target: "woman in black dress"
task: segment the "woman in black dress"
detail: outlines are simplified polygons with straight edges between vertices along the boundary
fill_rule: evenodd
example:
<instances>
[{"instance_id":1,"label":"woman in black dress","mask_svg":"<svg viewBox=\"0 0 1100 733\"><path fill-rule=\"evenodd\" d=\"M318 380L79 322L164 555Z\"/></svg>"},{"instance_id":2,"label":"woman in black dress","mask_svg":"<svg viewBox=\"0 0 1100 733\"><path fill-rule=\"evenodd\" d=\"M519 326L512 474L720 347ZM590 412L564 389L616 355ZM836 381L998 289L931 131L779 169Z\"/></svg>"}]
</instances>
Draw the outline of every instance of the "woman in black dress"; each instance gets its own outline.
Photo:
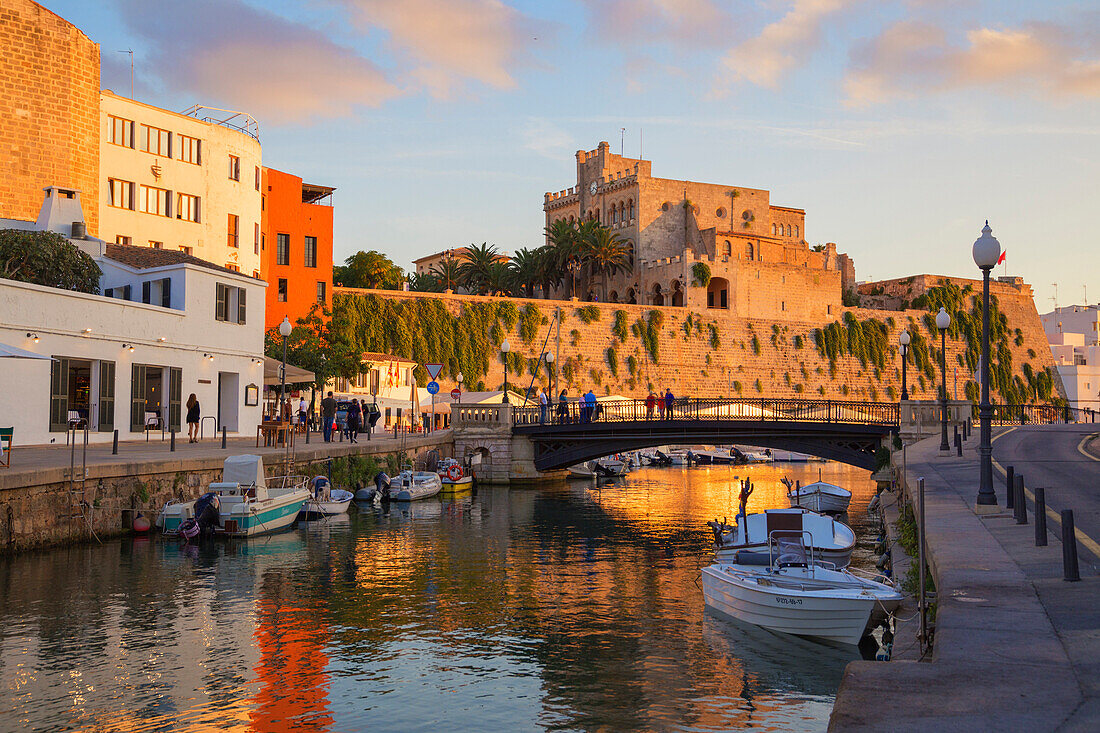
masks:
<instances>
[{"instance_id":1,"label":"woman in black dress","mask_svg":"<svg viewBox=\"0 0 1100 733\"><path fill-rule=\"evenodd\" d=\"M198 442L200 414L200 406L195 393L192 393L187 400L187 411L186 422L188 423L189 435L189 442L194 443Z\"/></svg>"},{"instance_id":2,"label":"woman in black dress","mask_svg":"<svg viewBox=\"0 0 1100 733\"><path fill-rule=\"evenodd\" d=\"M357 443L357 435L359 430L362 413L358 400L352 399L347 410L347 429L349 437L351 443Z\"/></svg>"}]
</instances>

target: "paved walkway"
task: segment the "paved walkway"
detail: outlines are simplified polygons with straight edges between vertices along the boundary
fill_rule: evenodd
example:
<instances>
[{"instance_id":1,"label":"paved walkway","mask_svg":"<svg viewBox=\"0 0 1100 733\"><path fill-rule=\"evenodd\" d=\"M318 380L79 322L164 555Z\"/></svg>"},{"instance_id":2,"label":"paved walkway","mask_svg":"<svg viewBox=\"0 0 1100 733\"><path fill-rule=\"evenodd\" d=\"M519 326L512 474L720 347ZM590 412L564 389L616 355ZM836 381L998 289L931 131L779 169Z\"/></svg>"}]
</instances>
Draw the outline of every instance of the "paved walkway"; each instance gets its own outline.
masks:
<instances>
[{"instance_id":1,"label":"paved walkway","mask_svg":"<svg viewBox=\"0 0 1100 733\"><path fill-rule=\"evenodd\" d=\"M227 456L248 453L262 455L268 464L280 462L286 454L285 447L257 447L255 438L228 438L226 449L222 449L220 439L211 439L195 444L177 438L175 452L170 451L170 441L153 437L148 441L119 442L118 455L112 455L112 444L90 444L87 449L88 478L102 478L143 473L195 470L220 467ZM395 438L390 434L377 434L369 441L361 436L358 443L340 442L324 443L322 434L312 433L310 444L306 445L304 435L299 435L291 452L292 459L298 463L352 454L374 454L413 450L452 442L452 432L448 429L426 434L401 435ZM70 446L62 445L16 447L12 455L12 468L0 470L0 490L58 482L68 480L71 456ZM75 457L76 465L80 467L83 447L77 446Z\"/></svg>"},{"instance_id":2,"label":"paved walkway","mask_svg":"<svg viewBox=\"0 0 1100 733\"><path fill-rule=\"evenodd\" d=\"M937 436L908 447L906 484L915 496L918 476L926 479L926 531L929 561L938 591L934 653L930 662L854 662L847 667L830 722L830 730L955 731L969 730L1100 731L1100 579L1092 563L1081 562L1082 582L1062 582L1061 548L1052 523L1047 547L1034 548L1034 526L1016 524L1008 514L979 517L973 511L978 472L976 434L966 445L963 458L939 455ZM1004 505L1003 478L996 488Z\"/></svg>"}]
</instances>

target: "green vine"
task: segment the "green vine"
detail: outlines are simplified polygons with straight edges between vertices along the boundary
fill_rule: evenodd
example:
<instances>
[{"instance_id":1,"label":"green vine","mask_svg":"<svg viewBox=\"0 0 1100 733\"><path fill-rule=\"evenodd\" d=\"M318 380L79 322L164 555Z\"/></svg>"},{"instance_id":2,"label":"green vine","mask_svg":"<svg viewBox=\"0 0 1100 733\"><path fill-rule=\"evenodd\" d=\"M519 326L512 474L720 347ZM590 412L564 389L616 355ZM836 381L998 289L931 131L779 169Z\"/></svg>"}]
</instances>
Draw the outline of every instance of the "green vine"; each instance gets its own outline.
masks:
<instances>
[{"instance_id":1,"label":"green vine","mask_svg":"<svg viewBox=\"0 0 1100 733\"><path fill-rule=\"evenodd\" d=\"M704 288L708 286L712 276L711 270L707 264L702 262L698 262L692 265L692 284Z\"/></svg>"},{"instance_id":2,"label":"green vine","mask_svg":"<svg viewBox=\"0 0 1100 733\"><path fill-rule=\"evenodd\" d=\"M612 332L620 341L625 343L629 335L628 317L625 311L621 310L617 310L614 315L614 323L612 327Z\"/></svg>"},{"instance_id":3,"label":"green vine","mask_svg":"<svg viewBox=\"0 0 1100 733\"><path fill-rule=\"evenodd\" d=\"M601 314L599 307L592 305L588 305L576 309L576 313L583 323L588 324L600 320Z\"/></svg>"},{"instance_id":4,"label":"green vine","mask_svg":"<svg viewBox=\"0 0 1100 733\"><path fill-rule=\"evenodd\" d=\"M618 377L618 357L615 349L613 346L607 348L606 357L609 368L613 376Z\"/></svg>"}]
</instances>

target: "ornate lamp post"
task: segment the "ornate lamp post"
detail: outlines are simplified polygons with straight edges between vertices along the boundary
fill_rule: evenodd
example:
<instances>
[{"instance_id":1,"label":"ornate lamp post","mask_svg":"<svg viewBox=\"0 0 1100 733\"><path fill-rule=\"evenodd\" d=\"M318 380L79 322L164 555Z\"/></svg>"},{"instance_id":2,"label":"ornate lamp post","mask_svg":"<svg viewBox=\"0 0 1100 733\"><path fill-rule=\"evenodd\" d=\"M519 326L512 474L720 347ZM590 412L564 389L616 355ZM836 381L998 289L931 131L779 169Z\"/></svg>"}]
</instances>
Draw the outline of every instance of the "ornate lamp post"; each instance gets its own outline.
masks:
<instances>
[{"instance_id":1,"label":"ornate lamp post","mask_svg":"<svg viewBox=\"0 0 1100 733\"><path fill-rule=\"evenodd\" d=\"M502 398L502 404L509 404L508 391L508 354L510 351L510 344L506 338L501 344L500 349L503 355L504 367L504 386Z\"/></svg>"},{"instance_id":2,"label":"ornate lamp post","mask_svg":"<svg viewBox=\"0 0 1100 733\"><path fill-rule=\"evenodd\" d=\"M548 401L553 408L554 388L554 380L553 365L555 357L553 352L547 352L545 355L545 360L547 365L549 388L550 392Z\"/></svg>"},{"instance_id":3,"label":"ornate lamp post","mask_svg":"<svg viewBox=\"0 0 1100 733\"><path fill-rule=\"evenodd\" d=\"M281 422L285 403L286 381L286 364L287 340L292 331L292 326L287 316L284 316L284 320L279 325L278 330L282 338L282 353L281 376L280 399L278 410L279 421ZM286 458L286 465L287 471L289 474L289 437L284 435L284 442Z\"/></svg>"},{"instance_id":4,"label":"ornate lamp post","mask_svg":"<svg viewBox=\"0 0 1100 733\"><path fill-rule=\"evenodd\" d=\"M458 403L461 404L461 398L462 384L464 380L463 374L461 372L456 375L457 387L459 391Z\"/></svg>"},{"instance_id":5,"label":"ornate lamp post","mask_svg":"<svg viewBox=\"0 0 1100 733\"><path fill-rule=\"evenodd\" d=\"M906 401L910 399L907 391L907 381L906 377L907 357L908 347L911 341L911 337L907 330L903 330L899 335L899 340L902 363L902 383L901 400Z\"/></svg>"},{"instance_id":6,"label":"ornate lamp post","mask_svg":"<svg viewBox=\"0 0 1100 733\"><path fill-rule=\"evenodd\" d=\"M947 429L947 402L946 379L946 354L945 343L946 331L952 321L949 315L942 306L936 317L936 324L941 334L941 397L940 401L941 411L941 440L940 451L950 451Z\"/></svg>"},{"instance_id":7,"label":"ornate lamp post","mask_svg":"<svg viewBox=\"0 0 1100 733\"><path fill-rule=\"evenodd\" d=\"M989 293L990 273L1000 256L1001 248L997 239L993 237L987 220L982 230L982 236L975 241L972 252L974 261L983 272L983 297L982 352L980 367L981 391L981 399L979 411L980 427L979 455L980 459L980 484L976 502L976 511L980 513L997 511L997 499L993 487L991 433L991 421L992 413L989 397L989 354L990 350L989 333Z\"/></svg>"}]
</instances>

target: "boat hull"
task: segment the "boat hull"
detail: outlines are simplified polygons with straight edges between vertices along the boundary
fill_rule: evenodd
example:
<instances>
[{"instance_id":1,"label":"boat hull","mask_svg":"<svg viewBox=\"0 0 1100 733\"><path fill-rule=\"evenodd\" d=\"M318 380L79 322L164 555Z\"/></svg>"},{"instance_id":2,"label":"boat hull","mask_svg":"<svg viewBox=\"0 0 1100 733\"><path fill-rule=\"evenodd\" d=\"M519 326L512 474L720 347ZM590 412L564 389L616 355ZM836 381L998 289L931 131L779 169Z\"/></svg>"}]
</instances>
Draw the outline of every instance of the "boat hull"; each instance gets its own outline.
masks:
<instances>
[{"instance_id":1,"label":"boat hull","mask_svg":"<svg viewBox=\"0 0 1100 733\"><path fill-rule=\"evenodd\" d=\"M793 493L788 493L788 499L791 507L799 507L820 513L843 513L847 511L849 506L851 497L842 497L817 492L797 496Z\"/></svg>"},{"instance_id":2,"label":"boat hull","mask_svg":"<svg viewBox=\"0 0 1100 733\"><path fill-rule=\"evenodd\" d=\"M442 489L442 483L436 473L416 473L414 480L408 481L400 480L397 487L391 486L393 500L400 502L415 501L432 497L438 495Z\"/></svg>"},{"instance_id":3,"label":"boat hull","mask_svg":"<svg viewBox=\"0 0 1100 733\"><path fill-rule=\"evenodd\" d=\"M813 552L815 560L828 563L838 568L845 568L849 565L854 547L843 548L839 549L833 548L820 548L814 547ZM726 547L716 550L715 557L720 562L733 562L736 558L738 552L742 551L767 553L769 548L766 542Z\"/></svg>"},{"instance_id":4,"label":"boat hull","mask_svg":"<svg viewBox=\"0 0 1100 733\"><path fill-rule=\"evenodd\" d=\"M315 499L306 500L299 513L299 517L305 519L316 519L348 513L353 496L351 492L340 490L332 490L330 500L322 501Z\"/></svg>"},{"instance_id":5,"label":"boat hull","mask_svg":"<svg viewBox=\"0 0 1100 733\"><path fill-rule=\"evenodd\" d=\"M457 493L471 490L473 487L473 476L465 476L455 481L443 477L442 484L441 493Z\"/></svg>"}]
</instances>

